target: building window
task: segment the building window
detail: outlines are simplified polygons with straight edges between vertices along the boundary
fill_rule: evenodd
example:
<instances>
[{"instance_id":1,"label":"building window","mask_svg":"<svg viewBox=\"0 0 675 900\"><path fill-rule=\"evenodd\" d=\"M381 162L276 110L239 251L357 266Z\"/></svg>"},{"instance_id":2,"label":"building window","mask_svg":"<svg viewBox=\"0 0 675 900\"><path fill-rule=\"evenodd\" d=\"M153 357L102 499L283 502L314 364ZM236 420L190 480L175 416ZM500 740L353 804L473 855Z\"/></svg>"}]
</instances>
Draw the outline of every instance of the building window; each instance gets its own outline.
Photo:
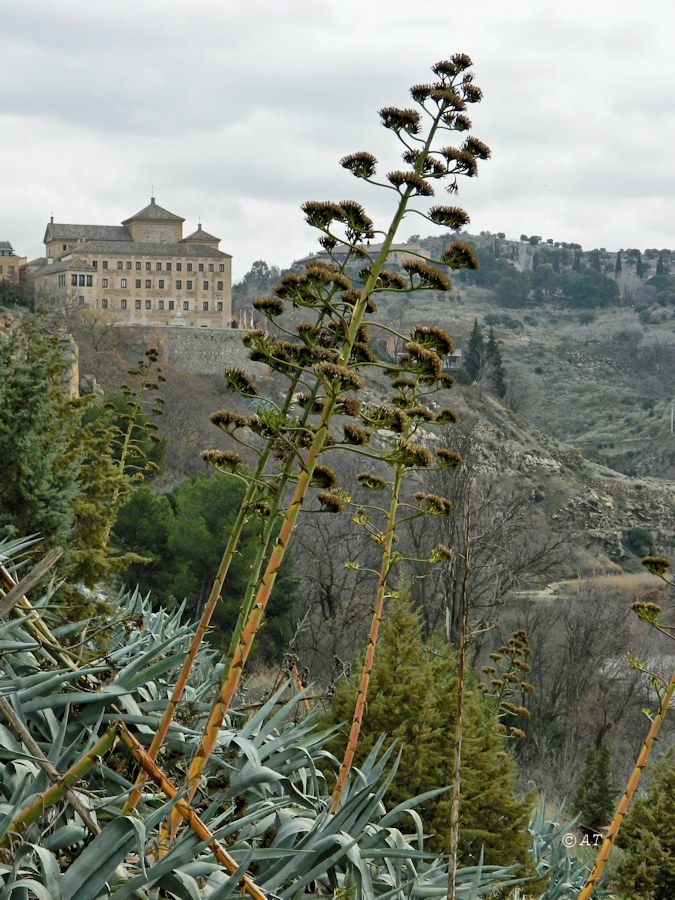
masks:
<instances>
[{"instance_id":1,"label":"building window","mask_svg":"<svg viewBox=\"0 0 675 900\"><path fill-rule=\"evenodd\" d=\"M123 261L119 260L121 261L117 261L117 268L118 270L123 269Z\"/></svg>"},{"instance_id":2,"label":"building window","mask_svg":"<svg viewBox=\"0 0 675 900\"><path fill-rule=\"evenodd\" d=\"M137 261L135 265L135 267L136 271L140 271L142 267L142 265L140 261Z\"/></svg>"},{"instance_id":3,"label":"building window","mask_svg":"<svg viewBox=\"0 0 675 900\"><path fill-rule=\"evenodd\" d=\"M209 305L208 301L204 301L203 304L203 309L204 311L208 311L209 307Z\"/></svg>"},{"instance_id":4,"label":"building window","mask_svg":"<svg viewBox=\"0 0 675 900\"><path fill-rule=\"evenodd\" d=\"M125 299L121 299L120 304L120 308L122 309L126 309L127 307L127 300Z\"/></svg>"},{"instance_id":5,"label":"building window","mask_svg":"<svg viewBox=\"0 0 675 900\"><path fill-rule=\"evenodd\" d=\"M208 265L208 270L209 272L213 272L214 270L214 263L213 265L212 263Z\"/></svg>"},{"instance_id":6,"label":"building window","mask_svg":"<svg viewBox=\"0 0 675 900\"><path fill-rule=\"evenodd\" d=\"M224 272L225 268L224 264L220 262L219 267L219 272Z\"/></svg>"},{"instance_id":7,"label":"building window","mask_svg":"<svg viewBox=\"0 0 675 900\"><path fill-rule=\"evenodd\" d=\"M209 283L206 279L204 282L203 280L203 290L208 290Z\"/></svg>"},{"instance_id":8,"label":"building window","mask_svg":"<svg viewBox=\"0 0 675 900\"><path fill-rule=\"evenodd\" d=\"M177 290L181 290L182 288L182 282L181 280L177 280L176 283L176 288Z\"/></svg>"},{"instance_id":9,"label":"building window","mask_svg":"<svg viewBox=\"0 0 675 900\"><path fill-rule=\"evenodd\" d=\"M145 303L145 308L147 309L151 309L152 307L152 305L151 300L146 300Z\"/></svg>"},{"instance_id":10,"label":"building window","mask_svg":"<svg viewBox=\"0 0 675 900\"><path fill-rule=\"evenodd\" d=\"M85 304L85 297L82 295L80 295L78 299L79 305L81 307L83 307Z\"/></svg>"},{"instance_id":11,"label":"building window","mask_svg":"<svg viewBox=\"0 0 675 900\"><path fill-rule=\"evenodd\" d=\"M188 280L187 283L187 290L192 290L193 284L194 283L190 280Z\"/></svg>"},{"instance_id":12,"label":"building window","mask_svg":"<svg viewBox=\"0 0 675 900\"><path fill-rule=\"evenodd\" d=\"M85 286L85 276L83 275L79 275L78 278L78 285L81 286Z\"/></svg>"},{"instance_id":13,"label":"building window","mask_svg":"<svg viewBox=\"0 0 675 900\"><path fill-rule=\"evenodd\" d=\"M121 288L126 288L127 286L127 279L125 278L121 278L120 283Z\"/></svg>"},{"instance_id":14,"label":"building window","mask_svg":"<svg viewBox=\"0 0 675 900\"><path fill-rule=\"evenodd\" d=\"M86 279L86 286L90 287L93 286L93 276L87 274Z\"/></svg>"},{"instance_id":15,"label":"building window","mask_svg":"<svg viewBox=\"0 0 675 900\"><path fill-rule=\"evenodd\" d=\"M189 303L188 301L184 301L183 304L183 309L185 310L189 310Z\"/></svg>"},{"instance_id":16,"label":"building window","mask_svg":"<svg viewBox=\"0 0 675 900\"><path fill-rule=\"evenodd\" d=\"M159 301L158 302L158 309L160 310L164 310L164 302L165 301L161 300Z\"/></svg>"},{"instance_id":17,"label":"building window","mask_svg":"<svg viewBox=\"0 0 675 900\"><path fill-rule=\"evenodd\" d=\"M152 285L151 279L146 279L145 284L146 289L147 289L151 288L151 283Z\"/></svg>"},{"instance_id":18,"label":"building window","mask_svg":"<svg viewBox=\"0 0 675 900\"><path fill-rule=\"evenodd\" d=\"M58 279L58 283L59 287L65 287L65 275L61 274L63 275L59 275ZM0 274L2 271L2 267L0 264Z\"/></svg>"},{"instance_id":19,"label":"building window","mask_svg":"<svg viewBox=\"0 0 675 900\"><path fill-rule=\"evenodd\" d=\"M158 285L159 289L163 289L165 284L164 279L159 279Z\"/></svg>"},{"instance_id":20,"label":"building window","mask_svg":"<svg viewBox=\"0 0 675 900\"><path fill-rule=\"evenodd\" d=\"M135 279L135 287L136 289L140 289L142 285L141 279Z\"/></svg>"},{"instance_id":21,"label":"building window","mask_svg":"<svg viewBox=\"0 0 675 900\"><path fill-rule=\"evenodd\" d=\"M102 308L107 309L108 307L108 301L105 297L101 300L101 304Z\"/></svg>"},{"instance_id":22,"label":"building window","mask_svg":"<svg viewBox=\"0 0 675 900\"><path fill-rule=\"evenodd\" d=\"M74 273L71 277L71 285L73 286L77 286L78 281L77 279L77 275L75 274Z\"/></svg>"},{"instance_id":23,"label":"building window","mask_svg":"<svg viewBox=\"0 0 675 900\"><path fill-rule=\"evenodd\" d=\"M103 261L102 262L102 268L104 269L108 269L108 262L109 261L105 260Z\"/></svg>"},{"instance_id":24,"label":"building window","mask_svg":"<svg viewBox=\"0 0 675 900\"><path fill-rule=\"evenodd\" d=\"M218 281L217 284L217 290L222 291L223 289L223 281Z\"/></svg>"},{"instance_id":25,"label":"building window","mask_svg":"<svg viewBox=\"0 0 675 900\"><path fill-rule=\"evenodd\" d=\"M146 262L146 271L151 271L151 262Z\"/></svg>"},{"instance_id":26,"label":"building window","mask_svg":"<svg viewBox=\"0 0 675 900\"><path fill-rule=\"evenodd\" d=\"M97 269L98 264L97 260L92 260L91 264L94 269Z\"/></svg>"},{"instance_id":27,"label":"building window","mask_svg":"<svg viewBox=\"0 0 675 900\"><path fill-rule=\"evenodd\" d=\"M178 262L177 261L176 267L176 271L178 272L182 271L182 263Z\"/></svg>"},{"instance_id":28,"label":"building window","mask_svg":"<svg viewBox=\"0 0 675 900\"><path fill-rule=\"evenodd\" d=\"M141 301L140 299L136 299L135 302L135 307L136 309L140 309L141 307Z\"/></svg>"},{"instance_id":29,"label":"building window","mask_svg":"<svg viewBox=\"0 0 675 900\"><path fill-rule=\"evenodd\" d=\"M62 247L63 251L65 251L69 248L67 248L67 244L63 244Z\"/></svg>"},{"instance_id":30,"label":"building window","mask_svg":"<svg viewBox=\"0 0 675 900\"><path fill-rule=\"evenodd\" d=\"M168 303L168 306L169 310L174 310L174 301L170 300Z\"/></svg>"},{"instance_id":31,"label":"building window","mask_svg":"<svg viewBox=\"0 0 675 900\"><path fill-rule=\"evenodd\" d=\"M162 265L161 261L156 263L156 269L157 271L161 271L162 267Z\"/></svg>"},{"instance_id":32,"label":"building window","mask_svg":"<svg viewBox=\"0 0 675 900\"><path fill-rule=\"evenodd\" d=\"M223 304L222 302L218 302L217 305L217 311L222 312L223 310Z\"/></svg>"},{"instance_id":33,"label":"building window","mask_svg":"<svg viewBox=\"0 0 675 900\"><path fill-rule=\"evenodd\" d=\"M166 265L166 271L171 271L172 269L172 264L171 262L167 262Z\"/></svg>"},{"instance_id":34,"label":"building window","mask_svg":"<svg viewBox=\"0 0 675 900\"><path fill-rule=\"evenodd\" d=\"M126 268L127 270L131 270L132 268L132 263L131 261L127 261L126 264Z\"/></svg>"},{"instance_id":35,"label":"building window","mask_svg":"<svg viewBox=\"0 0 675 900\"><path fill-rule=\"evenodd\" d=\"M198 267L199 272L203 272L204 270L204 264L199 262Z\"/></svg>"},{"instance_id":36,"label":"building window","mask_svg":"<svg viewBox=\"0 0 675 900\"><path fill-rule=\"evenodd\" d=\"M102 278L101 283L103 288L107 288L109 283L107 278Z\"/></svg>"},{"instance_id":37,"label":"building window","mask_svg":"<svg viewBox=\"0 0 675 900\"><path fill-rule=\"evenodd\" d=\"M191 272L193 268L192 263L187 263L187 271L190 272Z\"/></svg>"}]
</instances>

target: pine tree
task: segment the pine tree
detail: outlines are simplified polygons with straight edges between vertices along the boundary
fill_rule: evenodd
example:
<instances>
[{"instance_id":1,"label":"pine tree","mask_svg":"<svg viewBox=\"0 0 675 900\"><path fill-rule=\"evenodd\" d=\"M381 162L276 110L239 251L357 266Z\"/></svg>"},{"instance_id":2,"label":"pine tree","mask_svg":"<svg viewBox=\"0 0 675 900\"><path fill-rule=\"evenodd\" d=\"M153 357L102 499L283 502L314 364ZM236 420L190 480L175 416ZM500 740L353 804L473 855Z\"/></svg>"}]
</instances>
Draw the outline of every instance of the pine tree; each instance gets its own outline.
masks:
<instances>
[{"instance_id":1,"label":"pine tree","mask_svg":"<svg viewBox=\"0 0 675 900\"><path fill-rule=\"evenodd\" d=\"M616 886L625 900L669 900L675 896L675 800L675 754L672 750L661 758L651 771L649 785L646 795L633 803L618 834L616 844L625 851L617 869Z\"/></svg>"},{"instance_id":2,"label":"pine tree","mask_svg":"<svg viewBox=\"0 0 675 900\"><path fill-rule=\"evenodd\" d=\"M598 831L607 826L611 820L614 809L617 792L612 783L611 776L611 753L606 744L602 741L598 747L593 746L587 751L583 769L578 783L576 795L573 806L574 811L580 815L580 824L586 827Z\"/></svg>"},{"instance_id":3,"label":"pine tree","mask_svg":"<svg viewBox=\"0 0 675 900\"><path fill-rule=\"evenodd\" d=\"M615 264L614 273L616 278L622 271L622 262L621 253L620 249L617 253Z\"/></svg>"},{"instance_id":4,"label":"pine tree","mask_svg":"<svg viewBox=\"0 0 675 900\"><path fill-rule=\"evenodd\" d=\"M373 671L367 711L359 744L357 764L363 761L381 734L386 733L401 752L401 760L394 780L387 794L387 803L392 806L410 797L450 783L454 726L454 706L452 702L455 666L447 646L434 653L422 642L420 623L406 599L393 600L387 619L383 624ZM460 844L459 855L463 865L477 864L483 846L486 864L528 864L528 843L524 829L528 818L527 803L515 798L513 793L514 771L512 759L505 751L492 710L488 708L480 693L469 691L465 694ZM416 807L431 838L428 846L437 852L447 853L450 824L450 794L443 794ZM355 680L351 678L338 686L325 724L350 721L354 706L356 687ZM339 755L345 738L339 738L328 748Z\"/></svg>"},{"instance_id":5,"label":"pine tree","mask_svg":"<svg viewBox=\"0 0 675 900\"><path fill-rule=\"evenodd\" d=\"M490 365L490 379L493 391L497 396L501 398L505 397L507 390L505 376L505 371L499 347L491 326L488 341L485 351L485 361Z\"/></svg>"},{"instance_id":6,"label":"pine tree","mask_svg":"<svg viewBox=\"0 0 675 900\"><path fill-rule=\"evenodd\" d=\"M478 320L475 319L472 331L470 335L464 363L464 368L468 377L470 382L477 380L480 376L483 367L485 355L485 347L481 329L478 324Z\"/></svg>"}]
</instances>

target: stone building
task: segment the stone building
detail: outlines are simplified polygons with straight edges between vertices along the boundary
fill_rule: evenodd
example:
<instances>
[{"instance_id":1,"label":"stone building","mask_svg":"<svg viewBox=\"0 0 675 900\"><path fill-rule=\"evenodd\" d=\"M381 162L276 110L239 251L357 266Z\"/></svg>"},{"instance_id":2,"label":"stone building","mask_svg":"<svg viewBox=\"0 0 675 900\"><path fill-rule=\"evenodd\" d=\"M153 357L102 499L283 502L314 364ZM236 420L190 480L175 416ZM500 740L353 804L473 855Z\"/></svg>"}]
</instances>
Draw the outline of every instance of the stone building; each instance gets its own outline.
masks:
<instances>
[{"instance_id":1,"label":"stone building","mask_svg":"<svg viewBox=\"0 0 675 900\"><path fill-rule=\"evenodd\" d=\"M13 249L10 241L0 241L0 281L7 281L18 282L21 269L26 263L26 258L18 256Z\"/></svg>"},{"instance_id":2,"label":"stone building","mask_svg":"<svg viewBox=\"0 0 675 900\"><path fill-rule=\"evenodd\" d=\"M149 205L117 226L60 224L50 220L44 238L46 256L30 264L37 298L50 307L77 307L95 310L101 317L122 325L179 325L218 328L230 327L232 320L231 297L231 256L219 249L220 239L203 230L200 223L196 231L183 238L183 218L159 206L153 196Z\"/></svg>"}]
</instances>

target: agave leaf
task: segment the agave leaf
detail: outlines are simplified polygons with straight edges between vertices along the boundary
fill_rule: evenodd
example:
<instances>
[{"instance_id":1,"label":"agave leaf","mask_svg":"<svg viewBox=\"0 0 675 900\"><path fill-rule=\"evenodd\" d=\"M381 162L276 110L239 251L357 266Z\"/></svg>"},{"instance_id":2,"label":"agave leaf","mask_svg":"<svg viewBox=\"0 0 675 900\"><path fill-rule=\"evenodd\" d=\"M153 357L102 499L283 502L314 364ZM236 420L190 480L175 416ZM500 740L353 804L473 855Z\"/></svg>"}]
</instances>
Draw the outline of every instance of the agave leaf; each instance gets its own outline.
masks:
<instances>
[{"instance_id":1,"label":"agave leaf","mask_svg":"<svg viewBox=\"0 0 675 900\"><path fill-rule=\"evenodd\" d=\"M109 823L103 830L83 851L63 875L63 889L66 896L80 900L96 900L104 889L106 884L114 874L118 866L132 849L135 837L139 838L137 827L140 823L129 818L120 816Z\"/></svg>"},{"instance_id":2,"label":"agave leaf","mask_svg":"<svg viewBox=\"0 0 675 900\"><path fill-rule=\"evenodd\" d=\"M186 874L181 869L167 874L156 882L157 886L168 892L179 900L201 900L201 894L197 883L194 878Z\"/></svg>"},{"instance_id":3,"label":"agave leaf","mask_svg":"<svg viewBox=\"0 0 675 900\"><path fill-rule=\"evenodd\" d=\"M44 847L36 844L33 849L38 858L42 875L42 883L49 893L52 900L63 900L63 896L62 878L58 863L55 856Z\"/></svg>"}]
</instances>

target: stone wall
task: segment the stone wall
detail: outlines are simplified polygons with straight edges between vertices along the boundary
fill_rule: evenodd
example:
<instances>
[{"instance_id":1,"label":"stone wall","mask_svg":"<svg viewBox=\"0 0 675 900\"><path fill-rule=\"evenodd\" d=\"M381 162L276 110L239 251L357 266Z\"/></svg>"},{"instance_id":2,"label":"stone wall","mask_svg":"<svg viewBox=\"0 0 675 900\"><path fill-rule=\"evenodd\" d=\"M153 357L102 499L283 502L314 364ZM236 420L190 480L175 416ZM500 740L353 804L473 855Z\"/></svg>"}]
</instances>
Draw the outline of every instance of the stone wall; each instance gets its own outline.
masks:
<instances>
[{"instance_id":1,"label":"stone wall","mask_svg":"<svg viewBox=\"0 0 675 900\"><path fill-rule=\"evenodd\" d=\"M212 329L201 327L164 327L144 328L140 326L139 331L143 332L143 341L146 345L155 346L158 351L160 363L168 363L181 372L198 375L222 374L225 367L237 366L253 374L260 374L260 366L251 362L248 358L248 351L241 343L242 331L235 329Z\"/></svg>"}]
</instances>

